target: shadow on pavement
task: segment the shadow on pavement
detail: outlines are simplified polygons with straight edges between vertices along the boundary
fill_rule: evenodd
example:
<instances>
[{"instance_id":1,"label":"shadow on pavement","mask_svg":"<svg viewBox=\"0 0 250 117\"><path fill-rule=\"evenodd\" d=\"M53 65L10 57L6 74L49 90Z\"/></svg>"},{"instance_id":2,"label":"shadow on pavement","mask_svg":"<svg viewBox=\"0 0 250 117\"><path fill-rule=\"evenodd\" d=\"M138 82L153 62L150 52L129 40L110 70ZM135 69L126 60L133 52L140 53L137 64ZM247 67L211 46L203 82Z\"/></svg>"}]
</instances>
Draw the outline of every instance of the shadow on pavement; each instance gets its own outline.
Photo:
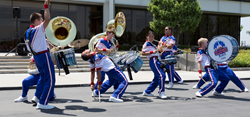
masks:
<instances>
[{"instance_id":1,"label":"shadow on pavement","mask_svg":"<svg viewBox=\"0 0 250 117\"><path fill-rule=\"evenodd\" d=\"M76 103L85 102L81 100L69 99L59 99L57 98L51 101L48 102L51 103Z\"/></svg>"},{"instance_id":2,"label":"shadow on pavement","mask_svg":"<svg viewBox=\"0 0 250 117\"><path fill-rule=\"evenodd\" d=\"M188 101L192 101L196 99L195 97L180 97L172 96L168 96L166 99L161 99L163 100L179 100ZM157 97L156 99L160 99L162 98Z\"/></svg>"},{"instance_id":3,"label":"shadow on pavement","mask_svg":"<svg viewBox=\"0 0 250 117\"><path fill-rule=\"evenodd\" d=\"M178 90L183 91L188 90L190 89L178 88L166 88L164 89L171 90Z\"/></svg>"},{"instance_id":4,"label":"shadow on pavement","mask_svg":"<svg viewBox=\"0 0 250 117\"><path fill-rule=\"evenodd\" d=\"M249 103L250 99L248 98L240 98L232 96L208 96L208 98L222 99L236 100L239 101L248 101Z\"/></svg>"},{"instance_id":5,"label":"shadow on pavement","mask_svg":"<svg viewBox=\"0 0 250 117\"><path fill-rule=\"evenodd\" d=\"M242 93L242 91L240 90L230 89L226 89L222 92L227 93L233 92Z\"/></svg>"},{"instance_id":6,"label":"shadow on pavement","mask_svg":"<svg viewBox=\"0 0 250 117\"><path fill-rule=\"evenodd\" d=\"M106 110L107 109L95 108L90 108L83 106L73 105L69 105L71 106L65 106L65 109L60 109L56 107L53 109L49 110L45 110L41 109L40 111L44 113L51 114L63 115L72 116L76 116L78 115L71 114L67 114L63 112L66 110L75 110L79 111L80 110L88 112L105 112Z\"/></svg>"}]
</instances>

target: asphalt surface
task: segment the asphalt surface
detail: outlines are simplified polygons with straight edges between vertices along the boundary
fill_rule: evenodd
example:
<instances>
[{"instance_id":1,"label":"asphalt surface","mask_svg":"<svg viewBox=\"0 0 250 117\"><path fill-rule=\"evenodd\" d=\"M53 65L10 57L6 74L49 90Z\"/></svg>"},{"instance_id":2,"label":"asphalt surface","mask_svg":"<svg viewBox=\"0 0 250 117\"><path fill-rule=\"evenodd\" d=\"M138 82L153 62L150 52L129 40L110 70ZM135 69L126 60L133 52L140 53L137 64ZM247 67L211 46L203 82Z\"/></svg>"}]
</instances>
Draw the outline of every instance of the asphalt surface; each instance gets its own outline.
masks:
<instances>
[{"instance_id":1,"label":"asphalt surface","mask_svg":"<svg viewBox=\"0 0 250 117\"><path fill-rule=\"evenodd\" d=\"M30 89L28 96L29 101L25 102L15 103L14 99L18 98L21 94L21 90L0 90L0 117L27 117L31 116L42 117L71 116L102 117L143 117L141 116L150 117L154 116L157 117L209 117L213 116L218 117L250 117L250 92L241 92L239 88L231 82L228 85L224 91L225 96L214 96L210 93L206 95L202 98L195 97L195 93L199 89L192 89L192 86L197 82L186 82L183 84L175 84L173 89L166 89L165 92L168 98L163 100L158 98L158 87L153 93L156 97L145 97L140 94L146 89L149 84L135 84L129 85L125 93L122 98L124 101L124 103L116 103L108 102L109 97L112 95L113 89L114 88L110 88L101 98L101 103L98 102L98 98L95 99L91 97L90 87L79 87L55 88L55 93L57 94L57 98L53 101L48 102L56 107L51 110L37 110L30 101L34 94L35 89ZM250 80L242 80L245 85L250 87Z\"/></svg>"}]
</instances>

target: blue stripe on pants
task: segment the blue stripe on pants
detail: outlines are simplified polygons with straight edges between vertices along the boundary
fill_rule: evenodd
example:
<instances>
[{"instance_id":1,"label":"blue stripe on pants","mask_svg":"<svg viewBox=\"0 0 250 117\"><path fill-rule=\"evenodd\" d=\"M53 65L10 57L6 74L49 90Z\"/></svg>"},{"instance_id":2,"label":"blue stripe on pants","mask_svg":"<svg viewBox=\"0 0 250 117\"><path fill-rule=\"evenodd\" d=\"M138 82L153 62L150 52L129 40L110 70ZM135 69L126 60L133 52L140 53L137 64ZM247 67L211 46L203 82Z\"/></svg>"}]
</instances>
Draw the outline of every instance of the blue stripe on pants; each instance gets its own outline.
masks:
<instances>
[{"instance_id":1,"label":"blue stripe on pants","mask_svg":"<svg viewBox=\"0 0 250 117\"><path fill-rule=\"evenodd\" d=\"M129 84L127 79L123 72L117 67L115 67L115 68L107 72L105 72L108 76L109 79L105 81L102 85L100 92L101 94L106 92L114 83L115 81L119 81L120 83L117 89L113 94L112 97L119 98L117 99L121 98L121 97L125 91L128 85ZM95 93L98 94L98 92L99 91L95 90Z\"/></svg>"},{"instance_id":2,"label":"blue stripe on pants","mask_svg":"<svg viewBox=\"0 0 250 117\"><path fill-rule=\"evenodd\" d=\"M199 91L202 96L207 94L208 93L213 89L216 87L218 80L218 75L217 71L208 67L209 68L205 68L206 73L208 74L211 81L211 83L210 83L202 89Z\"/></svg>"},{"instance_id":3,"label":"blue stripe on pants","mask_svg":"<svg viewBox=\"0 0 250 117\"><path fill-rule=\"evenodd\" d=\"M34 55L34 59L37 67L41 76L41 78L38 83L40 85L39 83L41 83L42 86L44 83L44 86L41 97L39 103L45 105L47 105L49 100L50 95L53 91L54 93L55 79L55 71L53 63L50 56L48 52L45 53L37 55Z\"/></svg>"},{"instance_id":4,"label":"blue stripe on pants","mask_svg":"<svg viewBox=\"0 0 250 117\"><path fill-rule=\"evenodd\" d=\"M145 92L149 94L155 90L158 85L159 85L159 91L158 93L164 92L165 90L164 85L165 87L165 82L166 76L164 71L160 68L160 64L162 64L155 58L151 58L149 61L149 63L150 67L154 74L154 77L151 83L145 91Z\"/></svg>"}]
</instances>

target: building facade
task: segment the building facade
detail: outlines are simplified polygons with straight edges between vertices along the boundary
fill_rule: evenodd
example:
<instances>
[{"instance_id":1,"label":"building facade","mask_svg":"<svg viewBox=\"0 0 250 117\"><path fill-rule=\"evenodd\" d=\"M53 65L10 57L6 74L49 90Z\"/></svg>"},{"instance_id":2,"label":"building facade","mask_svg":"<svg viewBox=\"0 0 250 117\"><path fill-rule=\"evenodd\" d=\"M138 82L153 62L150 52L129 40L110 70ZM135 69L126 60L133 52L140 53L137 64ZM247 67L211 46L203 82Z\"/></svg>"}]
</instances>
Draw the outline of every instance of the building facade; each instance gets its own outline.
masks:
<instances>
[{"instance_id":1,"label":"building facade","mask_svg":"<svg viewBox=\"0 0 250 117\"><path fill-rule=\"evenodd\" d=\"M64 16L70 18L75 24L77 28L77 34L75 39L89 39L93 36L104 31L107 22L114 18L115 14L120 11L124 12L126 19L126 29L122 37L118 38L121 46L130 46L135 44L142 45L145 41L145 36L147 31L150 30L149 22L152 21L153 17L152 13L146 10L149 0L53 0L50 7L51 18L58 16ZM201 6L203 12L202 19L199 26L195 32L187 31L180 35L179 44L182 45L197 45L197 40L201 37L206 37L210 40L213 36L225 34L235 37L240 42L240 18L246 16L250 16L250 4L249 0L198 0ZM0 3L0 52L6 52L12 50L19 43L23 43L24 31L30 26L29 17L32 12L40 12L43 7L43 0L1 0ZM13 7L20 7L21 11L21 18L17 19L13 18ZM155 39L159 40L162 35L158 34Z\"/></svg>"}]
</instances>

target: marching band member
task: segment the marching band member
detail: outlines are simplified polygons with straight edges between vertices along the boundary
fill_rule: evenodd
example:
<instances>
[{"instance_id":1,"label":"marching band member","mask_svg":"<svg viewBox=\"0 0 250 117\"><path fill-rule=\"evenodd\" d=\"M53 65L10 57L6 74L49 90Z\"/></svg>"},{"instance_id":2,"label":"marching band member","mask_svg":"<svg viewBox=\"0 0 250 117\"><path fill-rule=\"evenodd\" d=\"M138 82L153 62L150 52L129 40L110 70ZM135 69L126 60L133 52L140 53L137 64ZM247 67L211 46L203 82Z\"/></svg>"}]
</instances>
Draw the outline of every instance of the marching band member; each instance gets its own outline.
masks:
<instances>
[{"instance_id":1,"label":"marching band member","mask_svg":"<svg viewBox=\"0 0 250 117\"><path fill-rule=\"evenodd\" d=\"M228 62L223 62L221 63L217 63L218 67L218 69L222 71L224 74L225 75L221 75L220 74L219 79L222 77L229 77L230 80L244 92L248 92L249 91L245 86L242 81L238 78L228 65ZM195 89L198 89L199 88L205 83L204 81L200 79L196 85L192 87ZM209 75L206 73L202 78L206 81L210 80L209 79ZM217 94L216 92L215 95Z\"/></svg>"},{"instance_id":2,"label":"marching band member","mask_svg":"<svg viewBox=\"0 0 250 117\"><path fill-rule=\"evenodd\" d=\"M162 50L161 57L161 59L166 59L164 58L168 55L172 55L173 54L172 49L174 47L175 43L175 38L172 34L172 28L171 26L167 26L166 28L165 26L165 36L162 37L159 43L158 47L165 46ZM167 87L167 88L171 88L173 87L174 77L174 65L170 65L166 64L167 69L168 68L170 72L168 73L169 83Z\"/></svg>"},{"instance_id":3,"label":"marching band member","mask_svg":"<svg viewBox=\"0 0 250 117\"><path fill-rule=\"evenodd\" d=\"M50 14L48 6L50 0L45 0L44 5L44 16L45 20L43 21L42 15L38 13L35 13L31 14L30 18L31 24L30 28L26 31L25 38L26 38L25 42L28 50L33 54L35 61L35 63L38 69L41 76L40 80L37 83L43 85L42 91L43 91L41 96L39 102L36 107L38 109L52 109L55 107L53 106L48 104L49 98L49 94L54 93L55 79L55 73L54 66L49 53L47 47L45 36L45 30L49 23L50 19Z\"/></svg>"},{"instance_id":4,"label":"marching band member","mask_svg":"<svg viewBox=\"0 0 250 117\"><path fill-rule=\"evenodd\" d=\"M128 81L126 77L119 67L116 67L114 63L105 55L99 54L95 52L91 52L90 50L86 50L81 54L82 59L86 61L89 60L91 71L91 86L92 92L95 88L94 87L95 68L97 70L97 74L98 84L97 89L93 92L94 96L96 96L98 95L98 91L100 91L100 94L104 93L113 85L115 81L119 81L120 83L117 89L118 90L115 90L113 94L109 99L109 101L116 102L124 102L122 101L124 100L120 99L123 94L125 91L128 85ZM102 84L101 79L101 71L103 71L107 74L109 79L107 80Z\"/></svg>"},{"instance_id":5,"label":"marching band member","mask_svg":"<svg viewBox=\"0 0 250 117\"><path fill-rule=\"evenodd\" d=\"M176 79L177 83L182 84L183 84L183 80L182 79L179 75L175 70L175 66L174 69L174 78ZM174 45L173 50L172 49L173 53L177 52L178 49L176 45Z\"/></svg>"},{"instance_id":6,"label":"marching band member","mask_svg":"<svg viewBox=\"0 0 250 117\"><path fill-rule=\"evenodd\" d=\"M166 76L164 71L161 67L160 69L160 64L161 64L158 60L159 52L158 54L157 47L152 43L154 39L154 35L152 31L149 31L147 34L147 39L143 46L142 51L142 55L147 56L148 59L149 57L149 63L150 67L154 74L154 77L151 83L148 87L143 93L142 95L144 96L148 96L153 97L154 95L152 93L156 88L159 84L159 97L163 99L168 97L164 94L165 88L165 80Z\"/></svg>"},{"instance_id":7,"label":"marching band member","mask_svg":"<svg viewBox=\"0 0 250 117\"><path fill-rule=\"evenodd\" d=\"M207 46L208 44L208 40L205 38L201 38L198 40L198 44L200 48L200 49L197 53L198 68L199 72L199 78L202 78L201 64L203 66L206 72L207 75L208 73L209 78L211 81L212 82L199 91L195 93L197 97L201 97L205 95L211 91L211 90L215 88L218 82L218 78L220 74L224 74L218 69L212 69L210 66L210 58L206 51ZM223 95L221 94L224 89L228 83L230 78L224 77L220 79L221 81L221 82L213 93L215 95Z\"/></svg>"},{"instance_id":8,"label":"marching band member","mask_svg":"<svg viewBox=\"0 0 250 117\"><path fill-rule=\"evenodd\" d=\"M110 29L106 29L106 37L103 38L98 41L95 47L95 51L94 49L95 52L105 53L109 53L113 52L113 50L115 47L118 51L119 45L118 41L116 41L116 45L118 46L114 47L113 42L112 44L111 40L114 35L114 31ZM103 71L101 71L101 82L103 82L105 78L105 72ZM114 90L116 90L118 88L119 84L118 80L117 82L116 80L114 83ZM95 90L97 87L97 83L95 86Z\"/></svg>"},{"instance_id":9,"label":"marching band member","mask_svg":"<svg viewBox=\"0 0 250 117\"><path fill-rule=\"evenodd\" d=\"M38 102L42 92L43 85L39 85L38 86L37 84L39 79L40 79L40 75L38 70L37 68L33 69L35 68L30 68L29 67L28 72L30 75L30 76L24 79L22 83L22 95L18 98L13 101L18 102L23 102L28 100L27 94L29 90L29 86L30 87L34 85L37 85L37 87L36 88L35 96L33 97L31 101L34 103L37 103ZM33 66L35 66L35 64L33 56L30 59L30 67ZM49 100L51 100L55 99L56 96L54 92L53 94L50 95ZM38 96L39 98L37 98Z\"/></svg>"}]
</instances>

